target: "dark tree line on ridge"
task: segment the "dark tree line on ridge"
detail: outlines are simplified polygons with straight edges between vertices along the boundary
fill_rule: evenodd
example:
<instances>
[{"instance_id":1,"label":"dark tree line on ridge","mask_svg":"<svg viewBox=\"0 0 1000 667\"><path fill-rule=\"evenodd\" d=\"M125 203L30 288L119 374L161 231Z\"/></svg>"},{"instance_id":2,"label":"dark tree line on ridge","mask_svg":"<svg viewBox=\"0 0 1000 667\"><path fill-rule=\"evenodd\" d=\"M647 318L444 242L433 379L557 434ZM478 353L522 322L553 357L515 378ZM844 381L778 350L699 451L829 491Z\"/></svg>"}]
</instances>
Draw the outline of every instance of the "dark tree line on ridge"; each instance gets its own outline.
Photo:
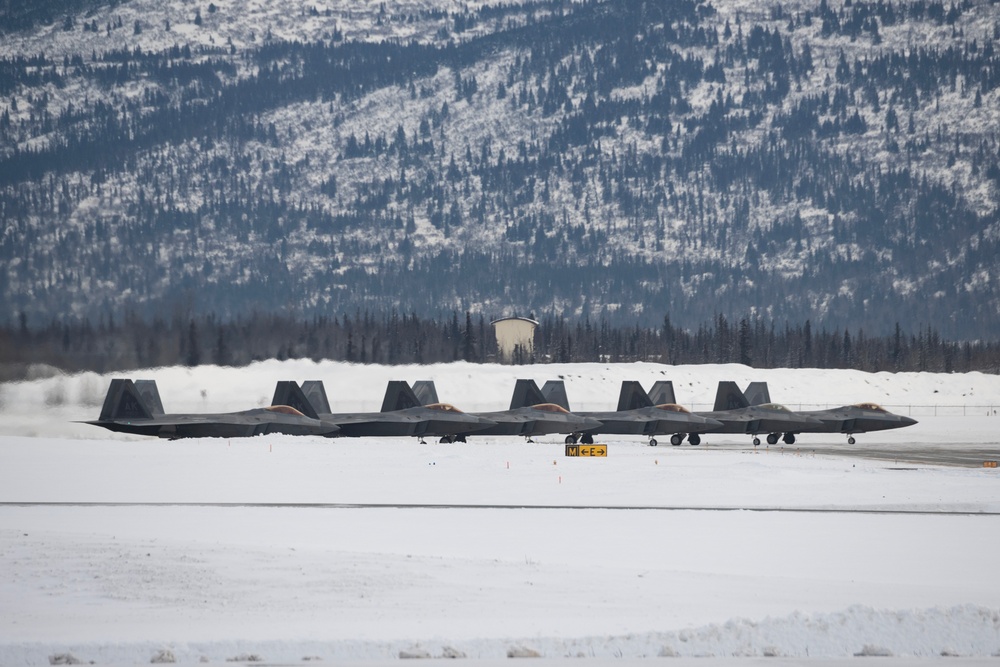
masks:
<instances>
[{"instance_id":1,"label":"dark tree line on ridge","mask_svg":"<svg viewBox=\"0 0 1000 667\"><path fill-rule=\"evenodd\" d=\"M31 365L42 364L68 372L93 371L102 373L179 365L243 366L258 360L304 358L370 364L424 364L459 361L490 363L497 361L496 339L489 318L482 314L452 312L450 317L435 319L391 311L306 319L258 314L230 321L208 316L145 320L139 318L57 321L32 327L23 313L17 325L0 328L0 380L20 380L31 374ZM520 363L619 362L645 361L672 364L739 363L758 368L851 368L865 371L1000 372L1000 343L947 342L932 327L909 333L898 325L891 336L870 336L859 330L816 330L808 320L804 324L774 323L752 316L731 321L721 314L692 331L674 325L667 315L659 327L615 326L606 321L572 320L556 315L542 315L536 330L534 354L519 355Z\"/></svg>"}]
</instances>

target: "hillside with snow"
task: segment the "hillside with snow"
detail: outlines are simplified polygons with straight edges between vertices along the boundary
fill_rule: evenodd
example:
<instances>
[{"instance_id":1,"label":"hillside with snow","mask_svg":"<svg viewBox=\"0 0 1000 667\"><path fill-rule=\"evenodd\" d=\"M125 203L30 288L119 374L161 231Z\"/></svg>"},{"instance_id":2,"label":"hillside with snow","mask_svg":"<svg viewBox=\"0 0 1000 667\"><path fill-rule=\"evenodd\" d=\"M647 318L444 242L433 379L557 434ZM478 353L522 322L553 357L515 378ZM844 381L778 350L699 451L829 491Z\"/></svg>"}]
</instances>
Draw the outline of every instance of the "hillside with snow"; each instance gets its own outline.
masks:
<instances>
[{"instance_id":1,"label":"hillside with snow","mask_svg":"<svg viewBox=\"0 0 1000 667\"><path fill-rule=\"evenodd\" d=\"M445 2L156 2L134 0L110 3L45 2L26 17L8 7L0 51L0 203L6 230L0 240L0 294L31 320L197 311L232 317L255 310L290 309L307 315L361 309L426 313L532 311L657 323L668 311L677 322L707 322L715 313L748 314L842 328L860 320L872 333L931 326L957 339L989 338L1000 322L997 286L1000 95L995 44L1000 28L997 5L987 0L814 3L682 2L668 4L620 2L461 3Z\"/></svg>"}]
</instances>

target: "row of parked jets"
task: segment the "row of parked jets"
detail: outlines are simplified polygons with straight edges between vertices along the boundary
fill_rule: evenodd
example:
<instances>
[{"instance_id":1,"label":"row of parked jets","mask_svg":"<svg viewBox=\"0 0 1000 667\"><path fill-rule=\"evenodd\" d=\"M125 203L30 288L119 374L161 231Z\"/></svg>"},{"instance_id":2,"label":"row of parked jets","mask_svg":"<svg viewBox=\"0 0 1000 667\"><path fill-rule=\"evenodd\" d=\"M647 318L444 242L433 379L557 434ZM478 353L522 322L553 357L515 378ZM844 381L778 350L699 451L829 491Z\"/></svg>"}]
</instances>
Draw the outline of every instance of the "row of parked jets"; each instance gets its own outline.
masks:
<instances>
[{"instance_id":1,"label":"row of parked jets","mask_svg":"<svg viewBox=\"0 0 1000 667\"><path fill-rule=\"evenodd\" d=\"M403 436L440 438L441 442L465 442L468 435L511 435L527 437L564 433L566 443L593 444L595 435L644 435L652 447L658 445L657 436L668 436L671 445L700 445L703 433L748 434L757 447L763 434L768 444L793 444L800 433L843 433L855 445L854 434L904 427L918 423L910 417L892 414L875 403L863 403L824 410L794 411L771 401L766 382L751 382L744 393L734 381L720 381L713 411L693 412L676 403L672 381L657 381L647 393L638 381L623 381L617 410L602 412L571 412L563 380L547 381L540 390L533 380L521 379L516 382L509 410L469 414L439 400L433 381L416 381L412 387L405 381L389 381L380 412L333 413L322 381L278 381L271 406L238 412L210 414L165 414L155 380L113 379L98 420L84 422L114 431L168 438L207 437L242 437L272 433L334 437Z\"/></svg>"}]
</instances>

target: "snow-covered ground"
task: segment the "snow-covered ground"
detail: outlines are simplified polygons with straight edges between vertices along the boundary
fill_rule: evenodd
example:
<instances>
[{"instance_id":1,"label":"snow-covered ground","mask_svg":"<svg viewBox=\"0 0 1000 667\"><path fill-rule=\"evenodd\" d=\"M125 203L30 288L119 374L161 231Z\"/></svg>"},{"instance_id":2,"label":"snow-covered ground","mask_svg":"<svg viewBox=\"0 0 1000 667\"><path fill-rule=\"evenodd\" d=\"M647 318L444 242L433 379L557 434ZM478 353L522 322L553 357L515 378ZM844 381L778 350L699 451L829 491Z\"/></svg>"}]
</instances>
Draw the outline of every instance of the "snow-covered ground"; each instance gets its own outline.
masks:
<instances>
[{"instance_id":1,"label":"snow-covered ground","mask_svg":"<svg viewBox=\"0 0 1000 667\"><path fill-rule=\"evenodd\" d=\"M257 656L269 662L393 662L402 655L463 656L487 663L520 652L618 662L672 655L700 658L696 665L727 664L723 658L776 655L812 661L891 652L895 664L953 654L988 663L1000 650L1000 470L901 463L815 454L809 443L842 443L841 435L803 435L796 446L753 449L740 436L709 436L729 448L647 447L639 438L609 438L607 459L567 459L558 435L531 445L515 438L480 438L461 445L386 439L328 440L279 436L170 442L109 433L70 420L95 418L110 376L84 375L0 385L0 665L43 664L64 653L95 664L146 664L159 654L190 664ZM858 444L908 449L967 444L1000 450L995 408L1000 407L1000 377L980 374L866 374L852 371L754 370L739 366L606 365L380 367L294 361L239 368L156 369L131 376L156 379L167 412L244 409L269 402L275 379L323 379L335 409L377 409L387 379L435 379L440 397L470 411L505 408L516 377L565 378L571 403L581 409L613 409L621 379L673 380L679 401L705 407L719 379L767 380L774 399L796 406L874 401L904 407L921 421L912 428L861 436Z\"/></svg>"}]
</instances>

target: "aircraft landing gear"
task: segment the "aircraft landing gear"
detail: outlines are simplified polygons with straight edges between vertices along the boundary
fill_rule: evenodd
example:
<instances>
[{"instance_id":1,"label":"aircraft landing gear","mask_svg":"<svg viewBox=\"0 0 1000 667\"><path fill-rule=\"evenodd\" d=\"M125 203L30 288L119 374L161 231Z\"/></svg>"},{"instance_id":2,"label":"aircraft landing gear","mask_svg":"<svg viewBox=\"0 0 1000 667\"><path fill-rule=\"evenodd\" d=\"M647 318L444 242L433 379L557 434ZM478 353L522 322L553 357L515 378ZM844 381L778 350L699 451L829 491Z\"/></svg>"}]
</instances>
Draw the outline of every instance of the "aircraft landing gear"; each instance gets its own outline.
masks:
<instances>
[{"instance_id":1,"label":"aircraft landing gear","mask_svg":"<svg viewBox=\"0 0 1000 667\"><path fill-rule=\"evenodd\" d=\"M695 446L700 445L701 441L700 436L696 433L692 433L688 435L688 441L690 445Z\"/></svg>"},{"instance_id":2,"label":"aircraft landing gear","mask_svg":"<svg viewBox=\"0 0 1000 667\"><path fill-rule=\"evenodd\" d=\"M569 445L572 444L576 444L576 443L578 439L576 435L572 434L566 436L565 440L565 444Z\"/></svg>"},{"instance_id":3,"label":"aircraft landing gear","mask_svg":"<svg viewBox=\"0 0 1000 667\"><path fill-rule=\"evenodd\" d=\"M683 441L683 434L675 434L671 436L670 441L672 446L679 446Z\"/></svg>"},{"instance_id":4,"label":"aircraft landing gear","mask_svg":"<svg viewBox=\"0 0 1000 667\"><path fill-rule=\"evenodd\" d=\"M589 445L594 443L593 435L589 433L584 433L580 440L581 444L585 444Z\"/></svg>"},{"instance_id":5,"label":"aircraft landing gear","mask_svg":"<svg viewBox=\"0 0 1000 667\"><path fill-rule=\"evenodd\" d=\"M853 445L856 444L856 441L852 434L851 436L848 437L848 443L849 445Z\"/></svg>"},{"instance_id":6,"label":"aircraft landing gear","mask_svg":"<svg viewBox=\"0 0 1000 667\"><path fill-rule=\"evenodd\" d=\"M766 436L766 440L769 445L774 445L778 442L779 438L779 434L775 433L771 433Z\"/></svg>"},{"instance_id":7,"label":"aircraft landing gear","mask_svg":"<svg viewBox=\"0 0 1000 667\"><path fill-rule=\"evenodd\" d=\"M794 444L796 440L795 434L791 433L785 433L783 437L783 442L789 445Z\"/></svg>"},{"instance_id":8,"label":"aircraft landing gear","mask_svg":"<svg viewBox=\"0 0 1000 667\"><path fill-rule=\"evenodd\" d=\"M654 447L658 445L658 441L653 437L650 437L648 444L648 446Z\"/></svg>"},{"instance_id":9,"label":"aircraft landing gear","mask_svg":"<svg viewBox=\"0 0 1000 667\"><path fill-rule=\"evenodd\" d=\"M760 445L760 441L759 437L755 436L753 439L753 445L756 447Z\"/></svg>"}]
</instances>

